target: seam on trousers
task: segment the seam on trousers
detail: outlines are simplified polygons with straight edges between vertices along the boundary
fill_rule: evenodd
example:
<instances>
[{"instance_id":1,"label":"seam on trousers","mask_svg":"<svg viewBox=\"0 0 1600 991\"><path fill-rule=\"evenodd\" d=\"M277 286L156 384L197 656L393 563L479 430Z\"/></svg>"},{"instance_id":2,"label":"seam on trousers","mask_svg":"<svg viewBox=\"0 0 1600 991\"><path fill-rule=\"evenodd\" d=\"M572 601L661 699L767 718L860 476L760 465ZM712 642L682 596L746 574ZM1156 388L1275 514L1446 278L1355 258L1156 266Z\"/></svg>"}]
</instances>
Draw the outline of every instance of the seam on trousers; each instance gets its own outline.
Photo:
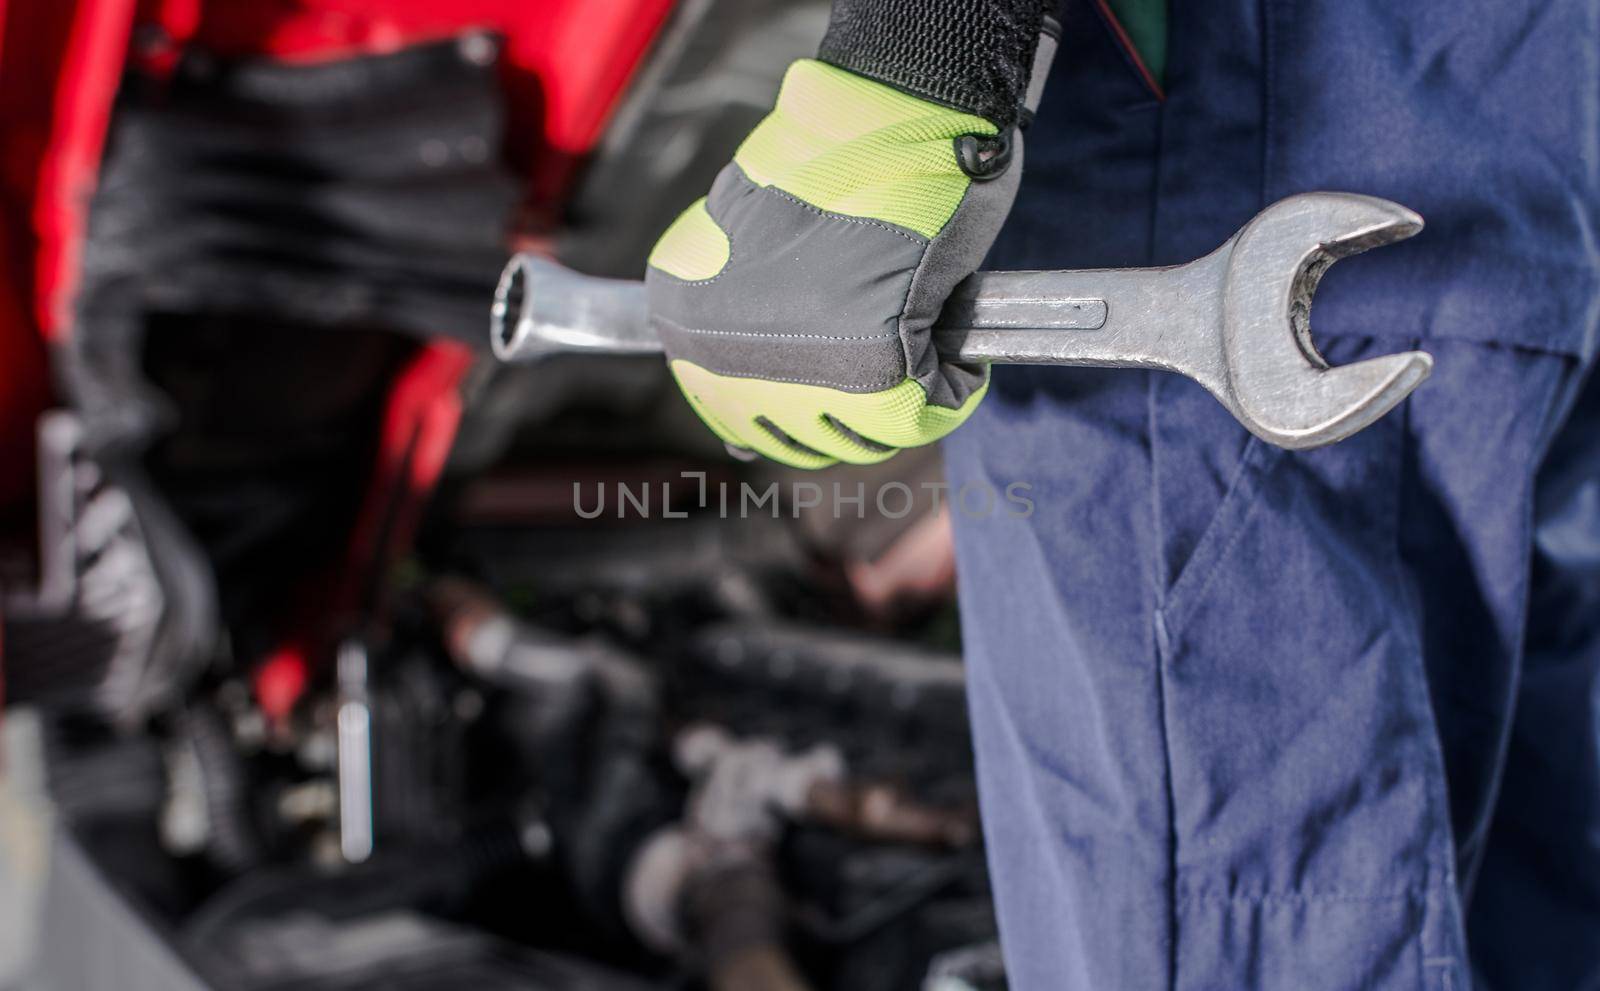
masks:
<instances>
[{"instance_id":1,"label":"seam on trousers","mask_svg":"<svg viewBox=\"0 0 1600 991\"><path fill-rule=\"evenodd\" d=\"M1147 250L1146 265L1156 265L1156 255L1157 233L1160 229L1163 181L1165 130L1167 121L1166 102L1164 97L1155 107L1155 139L1151 167L1150 207L1146 241ZM1172 50L1169 34L1168 64L1170 67Z\"/></svg>"},{"instance_id":2,"label":"seam on trousers","mask_svg":"<svg viewBox=\"0 0 1600 991\"><path fill-rule=\"evenodd\" d=\"M1421 602L1408 578L1403 561L1401 541L1406 493L1411 473L1409 466L1411 442L1412 403L1407 402L1390 414L1400 419L1394 455L1397 459L1390 521L1392 538L1391 565L1398 588L1405 590L1409 614L1418 622L1405 624L1397 632L1405 641L1424 683L1418 700L1413 677L1406 678L1414 706L1420 703L1428 714L1433 753L1424 772L1428 776L1423 788L1426 818L1437 829L1441 813L1439 790L1443 773L1437 723L1426 681L1426 656L1421 632L1417 624L1423 615ZM1428 961L1438 950L1429 945L1435 901L1430 892L1425 892L1422 904L1421 930L1416 934L1419 950L1419 987L1429 988ZM1448 872L1447 866L1436 863L1434 844L1429 842L1424 854L1427 882L1431 888L1442 870ZM1442 826L1448 838L1451 827L1447 809Z\"/></svg>"},{"instance_id":3,"label":"seam on trousers","mask_svg":"<svg viewBox=\"0 0 1600 991\"><path fill-rule=\"evenodd\" d=\"M1259 440L1251 436L1246 438L1245 445L1236 460L1225 487L1217 503L1189 554L1169 580L1165 575L1169 562L1163 560L1163 581L1167 582L1165 591L1167 599L1182 602L1183 596L1174 594L1186 590L1196 579L1186 580L1191 571L1198 567L1197 561L1214 540L1211 536L1212 531L1221 525L1225 510L1230 507L1235 497L1235 492L1243 486Z\"/></svg>"},{"instance_id":4,"label":"seam on trousers","mask_svg":"<svg viewBox=\"0 0 1600 991\"><path fill-rule=\"evenodd\" d=\"M1277 60L1274 56L1277 36L1275 29L1275 6L1272 0L1261 0L1260 19L1262 38L1262 82L1261 109L1262 141L1260 167L1260 199L1262 206L1273 200L1270 194L1274 161L1274 126L1277 118L1276 95Z\"/></svg>"},{"instance_id":5,"label":"seam on trousers","mask_svg":"<svg viewBox=\"0 0 1600 991\"><path fill-rule=\"evenodd\" d=\"M1149 437L1151 511L1152 541L1151 555L1152 585L1157 618L1161 619L1171 587L1168 581L1168 563L1164 546L1164 523L1162 511L1162 492L1160 466L1160 441L1157 390L1157 384L1153 376L1147 374L1145 378L1147 406L1147 433Z\"/></svg>"},{"instance_id":6,"label":"seam on trousers","mask_svg":"<svg viewBox=\"0 0 1600 991\"><path fill-rule=\"evenodd\" d=\"M1412 483L1413 403L1408 401L1390 415L1397 419L1392 455L1395 460L1394 490L1389 508L1392 549L1390 561L1394 581L1406 597L1408 610L1418 622L1405 624L1396 633L1405 640L1415 662L1404 682L1411 697L1411 704L1427 714L1430 731L1427 736L1424 790L1427 820L1444 838L1443 849L1431 841L1424 852L1426 886L1422 901L1421 931L1417 933L1420 960L1419 987L1437 986L1449 991L1452 979L1450 970L1442 971L1442 983L1429 980L1429 969L1440 970L1442 960L1454 968L1455 958L1440 955L1441 947L1432 944L1441 921L1439 914L1451 911L1440 899L1455 900L1452 827L1442 743L1438 735L1438 725L1428 681L1425 645L1421 630L1422 604L1405 566L1401 542L1405 524L1406 493ZM1410 347L1421 347L1421 340L1412 340Z\"/></svg>"},{"instance_id":7,"label":"seam on trousers","mask_svg":"<svg viewBox=\"0 0 1600 991\"><path fill-rule=\"evenodd\" d=\"M1292 892L1234 892L1198 890L1180 892L1178 897L1183 904L1208 903L1251 904L1292 903L1385 903L1401 901L1426 902L1426 890L1415 888L1406 888L1392 892L1377 892L1373 893L1328 891Z\"/></svg>"},{"instance_id":8,"label":"seam on trousers","mask_svg":"<svg viewBox=\"0 0 1600 991\"><path fill-rule=\"evenodd\" d=\"M1164 612L1168 591L1168 565L1165 557L1159 459L1159 404L1157 400L1158 376L1146 371L1147 427L1149 442L1152 542L1148 563L1155 653L1158 714L1166 807L1167 851L1167 954L1166 983L1168 990L1178 987L1178 966L1180 958L1176 798L1171 756L1166 696L1166 659L1171 656L1171 641ZM1155 103L1156 133L1151 172L1150 206L1146 236L1146 264L1155 264L1163 184L1163 157L1166 99L1163 91Z\"/></svg>"},{"instance_id":9,"label":"seam on trousers","mask_svg":"<svg viewBox=\"0 0 1600 991\"><path fill-rule=\"evenodd\" d=\"M1233 478L1180 573L1169 590L1165 605L1169 634L1175 638L1180 637L1188 618L1205 599L1207 591L1230 557L1233 548L1249 529L1261 495L1261 485L1288 455L1285 450L1269 445L1252 435L1248 439Z\"/></svg>"},{"instance_id":10,"label":"seam on trousers","mask_svg":"<svg viewBox=\"0 0 1600 991\"><path fill-rule=\"evenodd\" d=\"M1462 890L1470 895L1488 847L1515 725L1517 707L1526 655L1526 640L1530 603L1535 517L1536 482L1539 468L1550 445L1559 431L1558 408L1566 390L1559 387L1547 393L1540 417L1541 422L1539 443L1531 453L1530 469L1523 481L1526 490L1522 500L1525 510L1521 524L1524 558L1516 589L1518 605L1515 621L1518 636L1512 659L1513 667L1507 694L1506 710L1496 747L1492 778L1483 798L1483 814L1480 822L1467 839L1476 847L1472 862L1462 864L1459 876ZM1581 366L1577 361L1566 357L1563 363L1569 366L1563 373L1569 380Z\"/></svg>"},{"instance_id":11,"label":"seam on trousers","mask_svg":"<svg viewBox=\"0 0 1600 991\"><path fill-rule=\"evenodd\" d=\"M1167 886L1168 987L1176 989L1179 954L1178 911L1180 900L1177 885L1177 860L1176 800L1173 779L1166 691L1167 664L1170 656L1170 642L1166 634L1164 619L1159 609L1154 613L1156 638L1155 669L1156 700L1160 727L1159 737L1161 745L1168 839Z\"/></svg>"},{"instance_id":12,"label":"seam on trousers","mask_svg":"<svg viewBox=\"0 0 1600 991\"><path fill-rule=\"evenodd\" d=\"M1157 375L1144 371L1147 397L1147 428L1150 439L1149 453L1151 480L1153 530L1150 569L1151 600L1157 713L1166 805L1167 853L1167 937L1168 941L1167 988L1176 989L1179 954L1178 917L1176 799L1172 767L1166 694L1166 665L1171 653L1171 641L1165 618L1166 572L1161 525L1159 471L1159 433L1157 429L1159 406L1156 400Z\"/></svg>"}]
</instances>

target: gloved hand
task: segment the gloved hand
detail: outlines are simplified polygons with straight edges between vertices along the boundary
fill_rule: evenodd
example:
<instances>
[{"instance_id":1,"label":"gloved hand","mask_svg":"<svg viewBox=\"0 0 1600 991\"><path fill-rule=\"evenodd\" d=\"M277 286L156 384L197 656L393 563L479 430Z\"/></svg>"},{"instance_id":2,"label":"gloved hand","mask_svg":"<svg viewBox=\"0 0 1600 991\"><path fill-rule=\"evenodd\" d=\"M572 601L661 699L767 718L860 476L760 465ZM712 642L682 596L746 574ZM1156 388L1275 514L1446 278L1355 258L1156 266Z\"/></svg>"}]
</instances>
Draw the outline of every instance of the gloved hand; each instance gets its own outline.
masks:
<instances>
[{"instance_id":1,"label":"gloved hand","mask_svg":"<svg viewBox=\"0 0 1600 991\"><path fill-rule=\"evenodd\" d=\"M952 288L982 262L1011 206L1020 174L1020 140L987 119L929 102L826 63L802 59L789 68L774 110L752 132L717 178L708 197L693 204L665 232L650 257L647 278L652 323L663 341L676 379L698 414L725 442L801 468L882 461L900 448L932 443L968 418L987 388L987 369L944 361L931 344L930 328Z\"/></svg>"}]
</instances>

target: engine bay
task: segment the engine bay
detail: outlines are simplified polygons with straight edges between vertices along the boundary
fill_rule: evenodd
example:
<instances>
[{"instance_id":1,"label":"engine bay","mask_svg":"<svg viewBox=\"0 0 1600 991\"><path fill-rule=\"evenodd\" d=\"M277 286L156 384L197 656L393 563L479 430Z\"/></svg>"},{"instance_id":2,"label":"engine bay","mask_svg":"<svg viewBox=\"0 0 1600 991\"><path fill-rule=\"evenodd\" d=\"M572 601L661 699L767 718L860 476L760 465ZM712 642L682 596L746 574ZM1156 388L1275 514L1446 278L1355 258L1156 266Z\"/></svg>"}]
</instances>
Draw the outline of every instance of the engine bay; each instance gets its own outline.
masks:
<instances>
[{"instance_id":1,"label":"engine bay","mask_svg":"<svg viewBox=\"0 0 1600 991\"><path fill-rule=\"evenodd\" d=\"M123 82L90 219L74 335L55 356L72 400L40 424L39 544L3 558L9 750L14 767L32 753L58 854L35 891L45 956L86 973L112 957L120 973L84 979L84 987L435 988L991 991L1004 985L978 820L941 473L936 453L806 476L733 459L696 424L658 360L571 357L534 368L497 366L486 356L487 309L515 202L492 34L473 32L381 55L307 65L186 55L169 80ZM779 68L816 41L828 4L688 4L667 27L547 243L552 254L593 274L636 274L655 232L694 195L771 98Z\"/></svg>"}]
</instances>

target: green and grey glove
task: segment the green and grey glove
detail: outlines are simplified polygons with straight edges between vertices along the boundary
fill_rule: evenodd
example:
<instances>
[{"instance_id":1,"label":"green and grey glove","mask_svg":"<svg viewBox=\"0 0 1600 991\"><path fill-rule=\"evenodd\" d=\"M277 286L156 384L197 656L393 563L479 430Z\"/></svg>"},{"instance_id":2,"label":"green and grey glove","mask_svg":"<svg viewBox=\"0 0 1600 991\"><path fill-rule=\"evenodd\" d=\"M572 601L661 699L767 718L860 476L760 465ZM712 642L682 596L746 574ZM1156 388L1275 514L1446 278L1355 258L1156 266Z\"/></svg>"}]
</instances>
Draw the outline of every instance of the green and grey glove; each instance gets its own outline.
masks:
<instances>
[{"instance_id":1,"label":"green and grey glove","mask_svg":"<svg viewBox=\"0 0 1600 991\"><path fill-rule=\"evenodd\" d=\"M706 196L686 210L663 235L650 257L647 278L652 323L663 341L676 379L697 413L725 442L801 468L882 461L901 448L933 442L962 424L988 388L986 368L945 361L932 346L930 328L954 285L978 268L1011 207L1019 181L1021 146L1012 126L924 99L825 62L802 59L789 67L775 108L746 139Z\"/></svg>"}]
</instances>

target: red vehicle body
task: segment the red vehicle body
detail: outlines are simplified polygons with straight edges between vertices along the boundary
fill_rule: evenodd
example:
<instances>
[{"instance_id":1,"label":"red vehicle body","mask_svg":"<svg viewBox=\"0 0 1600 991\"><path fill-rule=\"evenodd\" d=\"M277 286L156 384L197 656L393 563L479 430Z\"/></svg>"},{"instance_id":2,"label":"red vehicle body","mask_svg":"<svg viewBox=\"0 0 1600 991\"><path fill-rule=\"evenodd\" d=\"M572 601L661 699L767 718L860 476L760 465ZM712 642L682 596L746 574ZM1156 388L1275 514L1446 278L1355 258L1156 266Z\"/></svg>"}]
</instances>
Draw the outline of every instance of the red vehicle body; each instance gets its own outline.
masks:
<instances>
[{"instance_id":1,"label":"red vehicle body","mask_svg":"<svg viewBox=\"0 0 1600 991\"><path fill-rule=\"evenodd\" d=\"M314 62L382 53L471 31L492 31L504 40L500 69L508 110L507 152L517 173L526 177L521 229L534 232L554 214L585 155L593 148L630 77L671 11L669 0L4 0L0 0L0 526L26 531L33 488L33 438L37 416L52 402L48 348L72 333L72 300L83 232L119 81L132 69L158 78L173 71L185 50L200 50L219 57ZM360 519L352 534L343 574L332 576L335 609L359 585L361 570L406 540L416 509L437 478L460 415L456 386L473 358L462 345L443 341L424 345L391 384L377 456ZM259 670L256 682L265 709L284 712L298 695L316 623L310 623Z\"/></svg>"}]
</instances>

